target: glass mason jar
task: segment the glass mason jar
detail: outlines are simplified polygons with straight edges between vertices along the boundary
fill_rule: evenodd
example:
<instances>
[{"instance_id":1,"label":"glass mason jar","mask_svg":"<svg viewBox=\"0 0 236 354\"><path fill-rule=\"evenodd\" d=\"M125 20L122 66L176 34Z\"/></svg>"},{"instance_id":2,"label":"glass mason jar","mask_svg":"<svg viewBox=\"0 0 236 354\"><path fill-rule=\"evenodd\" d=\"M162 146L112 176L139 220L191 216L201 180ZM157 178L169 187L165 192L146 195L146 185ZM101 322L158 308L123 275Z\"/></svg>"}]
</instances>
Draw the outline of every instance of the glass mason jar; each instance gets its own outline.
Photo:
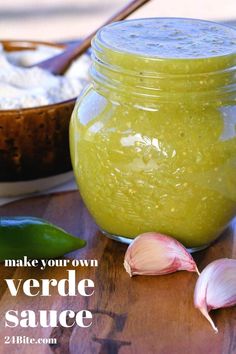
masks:
<instances>
[{"instance_id":1,"label":"glass mason jar","mask_svg":"<svg viewBox=\"0 0 236 354\"><path fill-rule=\"evenodd\" d=\"M143 232L154 231L173 236L189 248L195 250L203 248L217 238L236 213L236 33L234 29L210 22L198 20L169 18L151 18L118 22L105 27L98 32L92 43L92 65L91 72L92 82L79 97L72 116L70 128L70 143L72 162L75 175L83 199L88 209L103 232L113 238L128 240Z\"/></svg>"}]
</instances>

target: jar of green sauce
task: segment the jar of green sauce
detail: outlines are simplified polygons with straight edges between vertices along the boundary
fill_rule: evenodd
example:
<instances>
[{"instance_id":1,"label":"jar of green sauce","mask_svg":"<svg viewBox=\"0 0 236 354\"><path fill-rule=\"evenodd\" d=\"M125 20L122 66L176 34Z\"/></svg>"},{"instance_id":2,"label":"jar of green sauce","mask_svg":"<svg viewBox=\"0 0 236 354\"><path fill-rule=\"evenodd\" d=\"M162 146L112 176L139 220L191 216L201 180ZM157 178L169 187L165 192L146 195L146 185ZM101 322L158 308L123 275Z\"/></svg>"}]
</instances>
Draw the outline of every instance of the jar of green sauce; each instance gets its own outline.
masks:
<instances>
[{"instance_id":1,"label":"jar of green sauce","mask_svg":"<svg viewBox=\"0 0 236 354\"><path fill-rule=\"evenodd\" d=\"M236 213L236 30L219 24L201 20L174 18L151 18L124 21L105 26L98 32L92 43L92 55L93 63L91 69L92 82L79 97L73 113L70 128L70 146L74 173L84 201L88 209L103 232L113 238L128 240L143 232L154 231L173 236L189 248L196 250L204 247L218 237Z\"/></svg>"}]
</instances>

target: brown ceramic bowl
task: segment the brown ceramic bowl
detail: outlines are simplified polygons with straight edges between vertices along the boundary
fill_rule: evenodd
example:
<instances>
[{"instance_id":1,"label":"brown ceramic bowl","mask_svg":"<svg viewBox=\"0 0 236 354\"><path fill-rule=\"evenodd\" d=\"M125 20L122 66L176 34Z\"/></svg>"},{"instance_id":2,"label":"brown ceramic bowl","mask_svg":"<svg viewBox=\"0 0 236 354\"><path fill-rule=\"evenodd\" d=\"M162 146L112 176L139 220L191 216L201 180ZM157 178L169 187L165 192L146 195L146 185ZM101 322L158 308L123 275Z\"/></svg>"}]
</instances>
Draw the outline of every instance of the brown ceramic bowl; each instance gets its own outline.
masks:
<instances>
[{"instance_id":1,"label":"brown ceramic bowl","mask_svg":"<svg viewBox=\"0 0 236 354\"><path fill-rule=\"evenodd\" d=\"M69 145L69 136L68 131L70 118L76 98L55 104L33 108L7 110L0 110L0 182L7 182L26 181L48 177L70 171L72 169L70 160ZM21 41L1 41L4 47L7 51L29 49L35 48L40 44L64 48L63 46L45 42Z\"/></svg>"}]
</instances>

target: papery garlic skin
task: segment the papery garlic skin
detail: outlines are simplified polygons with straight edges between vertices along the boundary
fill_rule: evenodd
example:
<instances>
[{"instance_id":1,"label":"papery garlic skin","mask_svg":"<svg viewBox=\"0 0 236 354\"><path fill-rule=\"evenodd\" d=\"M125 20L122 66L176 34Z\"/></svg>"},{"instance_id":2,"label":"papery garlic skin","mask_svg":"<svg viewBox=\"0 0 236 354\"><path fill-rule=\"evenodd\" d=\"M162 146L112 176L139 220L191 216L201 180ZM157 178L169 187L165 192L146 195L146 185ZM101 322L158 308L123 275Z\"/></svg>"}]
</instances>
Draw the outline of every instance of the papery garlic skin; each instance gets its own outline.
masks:
<instances>
[{"instance_id":1,"label":"papery garlic skin","mask_svg":"<svg viewBox=\"0 0 236 354\"><path fill-rule=\"evenodd\" d=\"M198 308L211 324L213 329L217 334L218 330L208 313L213 309L232 306L236 304L236 259L231 259L225 258L214 261L207 266L202 272L199 277L197 281L194 293L194 303L196 308Z\"/></svg>"},{"instance_id":2,"label":"papery garlic skin","mask_svg":"<svg viewBox=\"0 0 236 354\"><path fill-rule=\"evenodd\" d=\"M192 257L187 251L181 243L171 237L153 232L149 232L140 235L134 239L134 240L129 246L125 254L124 267L131 277L134 275L161 275L175 272L181 270L186 270L199 273L197 267Z\"/></svg>"}]
</instances>

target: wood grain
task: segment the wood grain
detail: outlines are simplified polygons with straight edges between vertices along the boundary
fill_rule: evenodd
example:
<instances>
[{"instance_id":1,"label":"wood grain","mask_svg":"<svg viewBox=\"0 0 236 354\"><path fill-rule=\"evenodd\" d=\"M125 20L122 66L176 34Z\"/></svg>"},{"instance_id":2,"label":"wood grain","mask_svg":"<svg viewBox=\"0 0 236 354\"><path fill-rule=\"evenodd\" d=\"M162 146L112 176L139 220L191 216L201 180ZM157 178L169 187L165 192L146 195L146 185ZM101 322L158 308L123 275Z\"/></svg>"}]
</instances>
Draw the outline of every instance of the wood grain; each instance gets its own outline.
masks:
<instances>
[{"instance_id":1,"label":"wood grain","mask_svg":"<svg viewBox=\"0 0 236 354\"><path fill-rule=\"evenodd\" d=\"M193 290L198 275L186 272L181 272L164 276L138 276L130 279L123 267L123 259L127 246L108 239L101 234L83 204L80 197L79 192L68 192L47 196L43 196L19 201L0 208L1 215L29 215L42 217L62 227L74 234L86 238L88 242L86 248L70 254L70 258L85 259L99 259L99 268L78 268L77 275L78 280L88 277L95 282L95 295L86 300L80 296L74 297L60 297L55 290L51 297L42 297L30 298L21 293L16 298L11 297L4 283L5 278L25 279L30 278L49 278L63 279L66 275L66 268L47 268L43 271L39 269L29 268L18 268L8 269L1 265L0 307L1 335L0 353L5 354L53 354L81 353L88 354L150 354L154 353L167 354L236 354L236 307L214 311L212 315L219 329L219 334L215 335L208 323L193 306ZM94 313L93 325L88 329L82 329L77 326L70 328L58 327L54 329L50 328L10 329L4 327L5 312L10 309L20 310L29 309L56 309L60 311L67 309L78 311L82 309L89 309ZM210 262L217 258L228 257L236 258L236 227L232 224L215 244L206 250L199 252L195 257L200 270ZM55 337L58 341L56 345L10 345L2 344L6 335L28 336L36 338L43 337ZM67 269L73 269L70 265Z\"/></svg>"}]
</instances>

